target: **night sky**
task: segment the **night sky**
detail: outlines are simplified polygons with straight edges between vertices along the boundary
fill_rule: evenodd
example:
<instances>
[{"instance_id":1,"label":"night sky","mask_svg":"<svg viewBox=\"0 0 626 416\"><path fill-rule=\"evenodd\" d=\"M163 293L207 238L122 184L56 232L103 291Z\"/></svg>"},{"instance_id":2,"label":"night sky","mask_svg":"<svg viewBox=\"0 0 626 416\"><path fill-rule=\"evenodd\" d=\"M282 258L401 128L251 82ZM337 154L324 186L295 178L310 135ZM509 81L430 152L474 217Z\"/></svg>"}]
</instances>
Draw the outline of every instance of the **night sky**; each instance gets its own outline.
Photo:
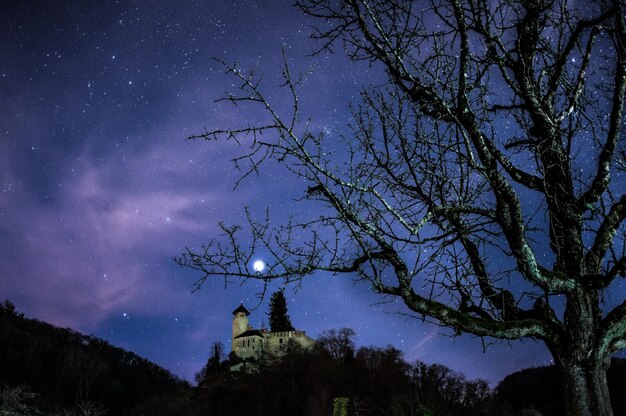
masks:
<instances>
[{"instance_id":1,"label":"night sky","mask_svg":"<svg viewBox=\"0 0 626 416\"><path fill-rule=\"evenodd\" d=\"M282 48L294 71L312 71L300 92L304 114L312 118L313 126L332 134L347 125L349 107L363 86L386 82L379 69L349 62L341 53L310 58L315 46L308 38L311 22L287 1L189 1L43 2L11 1L0 5L0 255L0 299L10 299L24 315L100 337L156 362L190 381L205 363L214 340L230 346L231 312L242 301L252 311L251 322L256 328L266 317L268 298L259 304L257 283L225 285L220 279L209 282L197 293L190 292L198 275L178 267L173 260L186 246L195 247L218 235L217 222L242 223L245 205L259 215L269 204L279 220L308 205L292 201L304 193L305 185L287 177L281 169L270 167L233 190L238 175L230 160L245 151L234 144L185 141L186 136L220 127L238 127L255 121L258 114L213 101L232 88L234 81L213 58L221 58L263 75L270 97L280 108L283 94L276 89ZM293 325L315 338L325 329L349 326L357 332L357 345L395 346L406 353L406 359L442 363L471 377L496 382L517 369L551 362L544 345L531 340L490 346L484 353L481 340L467 336L452 338L443 329L399 314L408 311L399 303L384 303L363 284L355 284L350 277L316 274L304 280L300 289L289 287L286 292Z\"/></svg>"}]
</instances>

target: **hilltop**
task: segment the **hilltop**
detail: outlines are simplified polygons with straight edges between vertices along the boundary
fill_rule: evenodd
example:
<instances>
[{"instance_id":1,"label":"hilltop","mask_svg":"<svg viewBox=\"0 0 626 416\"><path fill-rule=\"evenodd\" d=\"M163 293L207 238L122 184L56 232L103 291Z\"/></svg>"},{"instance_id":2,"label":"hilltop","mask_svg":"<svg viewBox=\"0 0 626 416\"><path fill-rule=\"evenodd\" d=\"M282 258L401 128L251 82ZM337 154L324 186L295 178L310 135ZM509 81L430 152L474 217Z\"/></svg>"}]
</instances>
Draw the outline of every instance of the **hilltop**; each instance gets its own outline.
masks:
<instances>
[{"instance_id":1,"label":"hilltop","mask_svg":"<svg viewBox=\"0 0 626 416\"><path fill-rule=\"evenodd\" d=\"M81 334L72 330L61 328L33 319L29 319L16 312L11 302L6 301L0 305L0 388L4 387L6 392L20 393L30 397L29 391L35 394L29 401L31 408L47 412L84 408L98 408L113 414L122 414L146 401L166 395L177 395L189 388L188 384L161 367L136 354L114 346L99 338ZM17 391L11 389L21 386Z\"/></svg>"},{"instance_id":2,"label":"hilltop","mask_svg":"<svg viewBox=\"0 0 626 416\"><path fill-rule=\"evenodd\" d=\"M104 340L28 318L17 312L9 301L0 304L0 415L96 416L113 415L136 416L200 415L227 416L250 414L273 416L300 414L312 416L327 416L333 414L333 406L344 400L347 415L371 416L382 414L393 416L407 414L426 416L476 416L562 415L562 407L558 375L554 367L532 368L508 375L493 391L483 380L470 380L442 365L405 361L400 351L393 347L356 347L353 340L354 332L348 328L326 331L316 341L313 349L288 348L279 359L267 364L259 363L258 372L251 374L230 371L243 359L234 353L227 358L215 352L197 376L198 386L193 387L157 365L133 353L114 346ZM608 374L615 414L626 414L626 400L617 393L626 380L626 359L614 359Z\"/></svg>"}]
</instances>

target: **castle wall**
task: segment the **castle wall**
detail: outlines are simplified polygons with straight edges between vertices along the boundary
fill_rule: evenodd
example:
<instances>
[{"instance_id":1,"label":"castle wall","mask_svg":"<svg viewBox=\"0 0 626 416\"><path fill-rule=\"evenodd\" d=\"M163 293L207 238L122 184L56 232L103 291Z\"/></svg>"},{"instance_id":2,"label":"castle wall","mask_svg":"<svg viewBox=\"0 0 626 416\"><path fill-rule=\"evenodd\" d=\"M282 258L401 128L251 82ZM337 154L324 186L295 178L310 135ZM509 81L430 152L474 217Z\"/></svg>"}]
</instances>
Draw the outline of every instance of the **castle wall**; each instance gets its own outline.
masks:
<instances>
[{"instance_id":1,"label":"castle wall","mask_svg":"<svg viewBox=\"0 0 626 416\"><path fill-rule=\"evenodd\" d=\"M245 361L231 367L231 371L254 371L253 367L258 369L259 363L263 360L284 355L290 347L300 348L304 350L310 349L315 345L315 341L306 335L304 331L299 331L269 332L264 329L253 329L249 324L248 316L249 312L244 308L243 304L233 312L234 315L232 323L232 350L238 357ZM247 365L253 366L248 369Z\"/></svg>"},{"instance_id":2,"label":"castle wall","mask_svg":"<svg viewBox=\"0 0 626 416\"><path fill-rule=\"evenodd\" d=\"M279 356L285 353L287 347L290 343L303 349L311 349L315 343L315 341L306 335L304 331L286 331L284 332L273 332L265 333L265 349L270 355Z\"/></svg>"},{"instance_id":3,"label":"castle wall","mask_svg":"<svg viewBox=\"0 0 626 416\"><path fill-rule=\"evenodd\" d=\"M234 345L233 350L237 355L239 357L243 359L252 357L260 360L262 354L264 350L264 339L259 336L251 336L249 337L245 337L234 340Z\"/></svg>"}]
</instances>

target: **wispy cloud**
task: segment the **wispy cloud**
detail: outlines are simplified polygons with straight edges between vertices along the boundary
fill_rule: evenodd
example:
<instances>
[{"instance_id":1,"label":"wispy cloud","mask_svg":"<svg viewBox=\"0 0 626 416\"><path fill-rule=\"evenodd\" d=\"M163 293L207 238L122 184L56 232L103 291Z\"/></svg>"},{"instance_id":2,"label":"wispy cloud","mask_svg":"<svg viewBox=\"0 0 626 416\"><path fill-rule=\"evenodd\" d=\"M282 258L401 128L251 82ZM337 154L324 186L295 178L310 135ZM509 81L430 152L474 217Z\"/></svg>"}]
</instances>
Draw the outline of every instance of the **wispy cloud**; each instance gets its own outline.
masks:
<instances>
[{"instance_id":1,"label":"wispy cloud","mask_svg":"<svg viewBox=\"0 0 626 416\"><path fill-rule=\"evenodd\" d=\"M189 296L189 286L174 282L171 276L171 258L188 242L204 240L206 235L214 230L216 219L206 215L212 209L225 210L225 204L236 203L230 199L229 184L216 182L211 185L193 181L197 172L189 166L198 153L177 154L168 159L166 149L155 149L136 156L126 156L121 153L109 155L106 162L90 160L87 149L68 173L54 179L59 183L52 202L43 201L5 165L1 175L5 188L0 205L3 221L1 247L5 258L0 264L0 291L2 296L17 299L23 299L28 313L56 324L90 331L112 315L126 311L150 315L171 312L166 305L176 304L184 308L183 298Z\"/></svg>"}]
</instances>

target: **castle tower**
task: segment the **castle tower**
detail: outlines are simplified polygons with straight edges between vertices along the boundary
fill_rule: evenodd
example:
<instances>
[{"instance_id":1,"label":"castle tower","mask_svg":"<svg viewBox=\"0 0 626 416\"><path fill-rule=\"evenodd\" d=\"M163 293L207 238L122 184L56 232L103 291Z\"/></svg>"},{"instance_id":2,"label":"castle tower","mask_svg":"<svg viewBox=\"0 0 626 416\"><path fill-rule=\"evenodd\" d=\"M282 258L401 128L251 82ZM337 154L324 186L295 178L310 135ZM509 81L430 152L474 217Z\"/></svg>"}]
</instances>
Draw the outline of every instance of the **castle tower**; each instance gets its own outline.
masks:
<instances>
[{"instance_id":1,"label":"castle tower","mask_svg":"<svg viewBox=\"0 0 626 416\"><path fill-rule=\"evenodd\" d=\"M245 332L249 329L249 323L248 318L249 312L242 304L232 312L234 316L232 324L232 337L231 341L232 343L231 347L233 352L235 349L235 338L239 335Z\"/></svg>"}]
</instances>

